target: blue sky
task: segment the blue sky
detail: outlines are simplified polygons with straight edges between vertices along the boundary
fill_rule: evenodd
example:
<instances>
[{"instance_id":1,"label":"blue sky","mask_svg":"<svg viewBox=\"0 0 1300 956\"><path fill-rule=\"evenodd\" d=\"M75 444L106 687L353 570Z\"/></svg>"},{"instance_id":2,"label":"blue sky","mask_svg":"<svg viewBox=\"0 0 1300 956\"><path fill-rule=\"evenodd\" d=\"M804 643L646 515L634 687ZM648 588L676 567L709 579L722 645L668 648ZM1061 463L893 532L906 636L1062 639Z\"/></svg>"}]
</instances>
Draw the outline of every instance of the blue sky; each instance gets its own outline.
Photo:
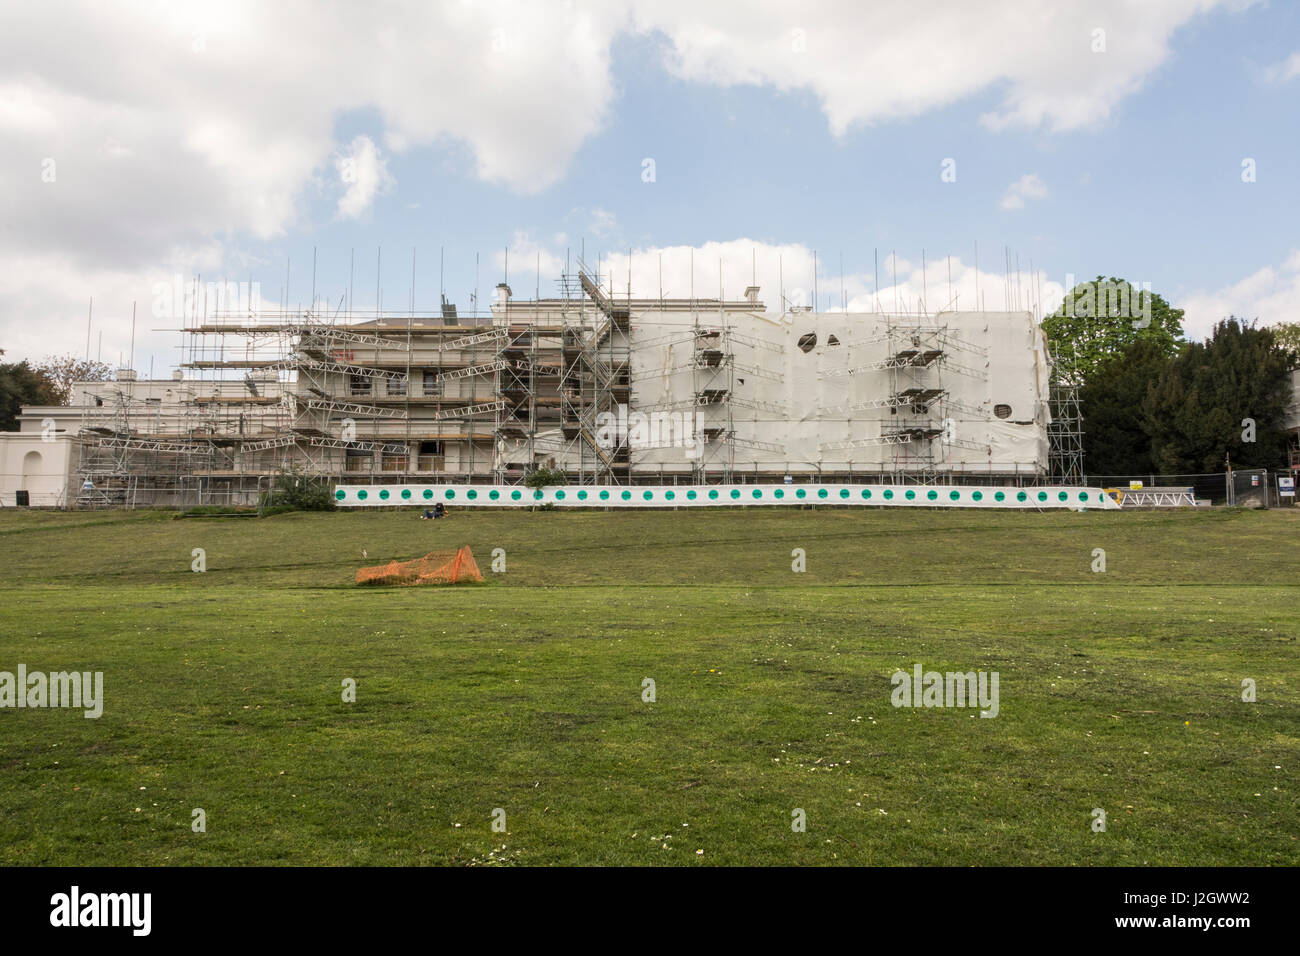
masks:
<instances>
[{"instance_id":1,"label":"blue sky","mask_svg":"<svg viewBox=\"0 0 1300 956\"><path fill-rule=\"evenodd\" d=\"M294 11L194 3L168 24L150 6L87 29L88 70L71 52L38 55L76 13L6 15L11 56L0 76L0 160L29 182L12 193L14 218L0 236L0 344L16 357L85 350L86 299L93 294L107 360L129 347L129 299L145 305L159 281L178 274L259 282L264 303L277 305L291 259L290 303L309 302L314 249L318 297L335 307L348 284L349 257L355 251L354 305L374 308L377 248L383 245L383 306L407 308L414 248L417 310L436 307L441 249L449 298L468 310L478 252L483 303L502 276L507 246L515 295L532 296L542 258L541 292L550 293L567 248L601 258L616 285L624 285L633 249L634 294L655 295L661 255L672 294L687 295L689 250L696 250L697 294L716 295L720 262L727 296L740 296L756 256L765 302L777 309L776 262L789 289L809 286L816 249L821 307L839 308L841 254L850 308L870 308L877 249L883 286L893 286L889 251L897 251L901 301L915 309L924 249L929 307L947 302L946 256L971 284L957 304L972 307L976 242L986 305L1000 308L1003 248L1019 255L1027 301L1054 307L1066 276L1115 275L1146 283L1188 312L1188 333L1200 334L1229 310L1268 322L1296 320L1300 282L1300 4L1197 1L989 4L980 19L944 0L890 5L887 19L846 4L652 5L628 4L536 6L465 4L323 23L314 37L291 25ZM170 368L176 335L152 330L177 324L149 315L138 328L136 367ZM382 83L366 68L367 56L400 59ZM30 183L46 156L59 160L56 183ZM121 68L133 56L157 47L154 64ZM1241 181L1245 159L1255 161L1256 181ZM940 180L946 159L955 161L955 182ZM1020 202L1007 200L1014 183L1027 184ZM645 159L654 160L654 182L643 181Z\"/></svg>"}]
</instances>

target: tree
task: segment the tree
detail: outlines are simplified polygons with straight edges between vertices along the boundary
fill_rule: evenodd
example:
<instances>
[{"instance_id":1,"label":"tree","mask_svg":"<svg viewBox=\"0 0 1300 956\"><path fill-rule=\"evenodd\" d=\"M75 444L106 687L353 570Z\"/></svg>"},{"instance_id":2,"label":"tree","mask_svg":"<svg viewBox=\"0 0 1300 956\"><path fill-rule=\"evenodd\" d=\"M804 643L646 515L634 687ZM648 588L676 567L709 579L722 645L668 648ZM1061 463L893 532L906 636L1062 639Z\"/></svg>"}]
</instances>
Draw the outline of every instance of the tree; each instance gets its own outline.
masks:
<instances>
[{"instance_id":1,"label":"tree","mask_svg":"<svg viewBox=\"0 0 1300 956\"><path fill-rule=\"evenodd\" d=\"M543 468L534 469L525 479L525 485L530 488L544 488L549 486L565 484L568 478L562 470Z\"/></svg>"},{"instance_id":2,"label":"tree","mask_svg":"<svg viewBox=\"0 0 1300 956\"><path fill-rule=\"evenodd\" d=\"M71 405L74 382L109 382L113 376L111 366L103 362L86 359L80 359L71 354L61 356L48 356L35 366L35 370L46 378L54 387L58 396L56 404Z\"/></svg>"},{"instance_id":3,"label":"tree","mask_svg":"<svg viewBox=\"0 0 1300 956\"><path fill-rule=\"evenodd\" d=\"M0 363L0 431L10 431L18 429L18 415L22 405L55 405L61 403L55 385L40 372L32 367L25 360L18 363Z\"/></svg>"},{"instance_id":4,"label":"tree","mask_svg":"<svg viewBox=\"0 0 1300 956\"><path fill-rule=\"evenodd\" d=\"M1083 436L1085 457L1090 473L1100 475L1120 475L1132 473L1150 473L1155 470L1143 407L1147 394L1172 360L1160 343L1150 338L1138 338L1120 355L1102 364L1079 392L1084 420Z\"/></svg>"},{"instance_id":5,"label":"tree","mask_svg":"<svg viewBox=\"0 0 1300 956\"><path fill-rule=\"evenodd\" d=\"M1291 354L1278 346L1271 328L1258 328L1234 316L1219 322L1205 343L1190 343L1162 371L1143 401L1144 428L1150 437L1154 470L1166 473L1218 472L1224 468L1225 456L1230 456L1233 466L1271 468L1285 464L1287 443L1283 423L1291 392L1289 371Z\"/></svg>"},{"instance_id":6,"label":"tree","mask_svg":"<svg viewBox=\"0 0 1300 956\"><path fill-rule=\"evenodd\" d=\"M1070 357L1077 372L1078 384L1086 383L1109 361L1123 355L1131 344L1140 340L1153 342L1164 355L1171 356L1177 353L1182 335L1182 321L1184 310L1172 308L1164 298L1147 290L1138 290L1125 280L1098 276L1096 280L1079 283L1065 295L1059 310L1044 318L1042 328L1054 358Z\"/></svg>"},{"instance_id":7,"label":"tree","mask_svg":"<svg viewBox=\"0 0 1300 956\"><path fill-rule=\"evenodd\" d=\"M335 511L335 498L329 479L317 476L309 476L290 469L276 475L274 486L264 498L263 503L265 507L279 510L318 511Z\"/></svg>"},{"instance_id":8,"label":"tree","mask_svg":"<svg viewBox=\"0 0 1300 956\"><path fill-rule=\"evenodd\" d=\"M1269 327L1274 334L1275 339L1280 347L1297 354L1293 362L1300 358L1300 322L1290 322L1288 323L1278 323Z\"/></svg>"}]
</instances>

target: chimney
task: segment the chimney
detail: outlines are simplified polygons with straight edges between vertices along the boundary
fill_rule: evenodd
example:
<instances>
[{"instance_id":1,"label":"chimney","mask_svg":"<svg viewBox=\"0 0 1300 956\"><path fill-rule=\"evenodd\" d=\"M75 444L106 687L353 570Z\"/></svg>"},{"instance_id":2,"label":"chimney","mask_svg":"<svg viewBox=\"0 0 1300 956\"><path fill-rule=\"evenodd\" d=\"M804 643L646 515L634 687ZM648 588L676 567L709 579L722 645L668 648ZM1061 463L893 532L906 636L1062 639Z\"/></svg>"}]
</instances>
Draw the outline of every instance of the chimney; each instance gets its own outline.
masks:
<instances>
[{"instance_id":1,"label":"chimney","mask_svg":"<svg viewBox=\"0 0 1300 956\"><path fill-rule=\"evenodd\" d=\"M496 285L496 304L499 306L505 306L510 300L512 296L512 292L509 286L503 282Z\"/></svg>"},{"instance_id":2,"label":"chimney","mask_svg":"<svg viewBox=\"0 0 1300 956\"><path fill-rule=\"evenodd\" d=\"M131 369L121 368L116 371L116 380L120 382L135 381L136 379L136 372Z\"/></svg>"},{"instance_id":3,"label":"chimney","mask_svg":"<svg viewBox=\"0 0 1300 956\"><path fill-rule=\"evenodd\" d=\"M760 287L756 286L750 286L745 289L744 295L746 300L752 305L757 305Z\"/></svg>"}]
</instances>

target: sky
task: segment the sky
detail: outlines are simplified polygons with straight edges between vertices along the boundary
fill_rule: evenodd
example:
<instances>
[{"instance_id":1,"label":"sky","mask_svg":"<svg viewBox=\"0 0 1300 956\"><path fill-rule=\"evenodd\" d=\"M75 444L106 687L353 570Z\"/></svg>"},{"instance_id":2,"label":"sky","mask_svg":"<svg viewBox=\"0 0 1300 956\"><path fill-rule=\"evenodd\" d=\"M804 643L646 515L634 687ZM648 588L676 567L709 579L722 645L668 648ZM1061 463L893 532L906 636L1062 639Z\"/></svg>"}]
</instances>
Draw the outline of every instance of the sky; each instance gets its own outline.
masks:
<instances>
[{"instance_id":1,"label":"sky","mask_svg":"<svg viewBox=\"0 0 1300 956\"><path fill-rule=\"evenodd\" d=\"M1199 339L1229 313L1266 324L1300 318L1300 4L1275 0L921 0L803 3L792 0L533 0L529 2L351 3L266 2L52 3L0 5L0 345L7 361L71 353L165 377L179 360L187 288L236 282L230 309L312 308L332 318L372 310L435 312L441 294L468 313L507 277L516 298L555 294L560 273L580 257L618 294L738 298L754 282L769 311L814 304L822 310L1055 309L1071 277L1123 276L1186 310L1185 333Z\"/></svg>"}]
</instances>

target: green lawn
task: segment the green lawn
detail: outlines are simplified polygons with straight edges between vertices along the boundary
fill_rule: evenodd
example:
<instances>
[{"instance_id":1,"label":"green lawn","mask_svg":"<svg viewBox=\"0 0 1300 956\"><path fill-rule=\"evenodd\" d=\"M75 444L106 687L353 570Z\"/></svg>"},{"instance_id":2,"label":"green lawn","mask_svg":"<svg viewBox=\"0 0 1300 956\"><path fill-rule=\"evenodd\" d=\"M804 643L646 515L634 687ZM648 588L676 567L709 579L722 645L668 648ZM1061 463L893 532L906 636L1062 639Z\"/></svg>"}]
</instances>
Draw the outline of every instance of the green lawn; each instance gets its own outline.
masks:
<instances>
[{"instance_id":1,"label":"green lawn","mask_svg":"<svg viewBox=\"0 0 1300 956\"><path fill-rule=\"evenodd\" d=\"M170 513L0 513L0 671L102 670L106 702L99 721L70 710L0 709L0 862L11 864L1270 864L1300 863L1300 814L1293 782L1300 754L1300 513L1048 513L834 510L469 513L427 523L413 511L175 520ZM981 720L972 709L894 709L890 674L920 662L928 669L1000 672L1000 715ZM475 587L401 589L354 587L356 567L468 543L488 581ZM496 547L506 549L507 573L488 573ZM191 572L192 548L206 549L207 572ZM792 548L806 550L807 573L791 572ZM1241 701L1242 678L1257 681L1257 702ZM1107 811L1106 833L1091 831L1093 807ZM191 832L191 811L206 811L207 833ZM493 808L505 809L507 833L491 831ZM1106 573L1091 572L1094 548L1106 549ZM356 703L341 700L343 679L357 680ZM642 702L642 679L656 681L657 701ZM793 809L806 811L807 832L792 832Z\"/></svg>"}]
</instances>

